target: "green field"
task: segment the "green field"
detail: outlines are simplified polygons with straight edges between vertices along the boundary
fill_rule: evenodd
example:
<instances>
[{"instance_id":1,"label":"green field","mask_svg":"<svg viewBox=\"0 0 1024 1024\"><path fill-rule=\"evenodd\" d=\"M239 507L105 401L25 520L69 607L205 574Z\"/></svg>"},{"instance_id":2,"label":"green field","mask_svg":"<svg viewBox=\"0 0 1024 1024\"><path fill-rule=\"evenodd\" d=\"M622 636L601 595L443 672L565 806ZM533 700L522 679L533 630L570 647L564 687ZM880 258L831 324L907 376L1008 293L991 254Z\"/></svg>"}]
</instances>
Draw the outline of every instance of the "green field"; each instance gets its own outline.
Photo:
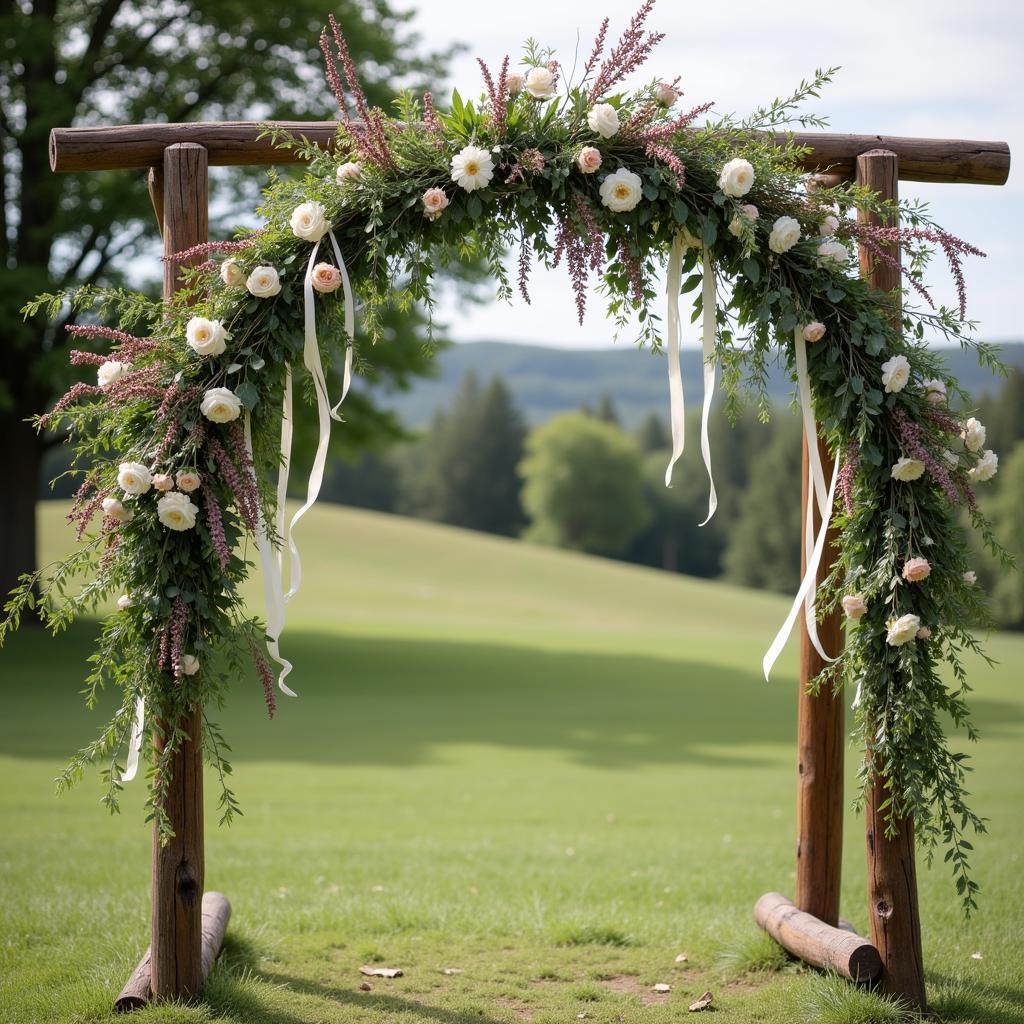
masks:
<instances>
[{"instance_id":1,"label":"green field","mask_svg":"<svg viewBox=\"0 0 1024 1024\"><path fill-rule=\"evenodd\" d=\"M751 907L762 891L793 888L795 644L780 663L771 685L760 679L760 656L787 610L781 598L393 517L326 507L300 527L307 575L283 641L299 694L267 722L256 678L240 682L223 715L245 817L219 830L208 811L207 887L227 892L234 908L226 951L199 1005L145 1010L140 1021L361 1022L376 1024L551 1024L581 1020L604 1024L676 1021L705 989L712 989L720 1021L882 1021L867 998L827 1010L836 990L811 971L744 971L743 963L780 966L751 923ZM3 713L0 718L0 1022L107 1021L113 1000L148 941L149 832L142 822L142 786L129 785L120 818L103 813L98 776L57 800L51 783L65 755L91 738L102 716L85 712L78 691L92 631L88 623L55 641L33 631L19 636L0 655ZM979 727L973 803L991 822L991 835L978 842L974 865L983 889L980 914L965 925L946 870L922 871L922 905L930 997L944 1019L1001 1024L1024 1021L1024 692L1024 638L998 636L989 645L1001 666L973 672ZM848 815L842 913L863 929L867 921L862 821ZM51 558L69 542L57 506L43 506L44 547ZM405 975L361 991L358 967L366 962L402 967ZM847 755L851 785L857 753Z\"/></svg>"}]
</instances>

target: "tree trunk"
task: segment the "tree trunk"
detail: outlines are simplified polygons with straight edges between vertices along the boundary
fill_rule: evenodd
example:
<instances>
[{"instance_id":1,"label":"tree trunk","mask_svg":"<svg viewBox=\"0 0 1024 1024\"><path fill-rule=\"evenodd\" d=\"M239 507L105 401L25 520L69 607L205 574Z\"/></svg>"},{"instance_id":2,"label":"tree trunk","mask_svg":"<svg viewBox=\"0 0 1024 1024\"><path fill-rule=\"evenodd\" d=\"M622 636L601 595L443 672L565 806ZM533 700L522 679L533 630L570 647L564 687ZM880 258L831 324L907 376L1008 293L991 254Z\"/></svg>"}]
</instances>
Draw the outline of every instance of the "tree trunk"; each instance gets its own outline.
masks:
<instances>
[{"instance_id":1,"label":"tree trunk","mask_svg":"<svg viewBox=\"0 0 1024 1024\"><path fill-rule=\"evenodd\" d=\"M32 426L24 422L27 412L17 406L0 411L0 435L5 443L3 459L6 500L0 503L0 536L4 537L0 549L0 588L2 594L1 606L23 574L35 572L37 565L36 503L43 449L43 444ZM37 620L35 616L28 616L22 620L26 625Z\"/></svg>"}]
</instances>

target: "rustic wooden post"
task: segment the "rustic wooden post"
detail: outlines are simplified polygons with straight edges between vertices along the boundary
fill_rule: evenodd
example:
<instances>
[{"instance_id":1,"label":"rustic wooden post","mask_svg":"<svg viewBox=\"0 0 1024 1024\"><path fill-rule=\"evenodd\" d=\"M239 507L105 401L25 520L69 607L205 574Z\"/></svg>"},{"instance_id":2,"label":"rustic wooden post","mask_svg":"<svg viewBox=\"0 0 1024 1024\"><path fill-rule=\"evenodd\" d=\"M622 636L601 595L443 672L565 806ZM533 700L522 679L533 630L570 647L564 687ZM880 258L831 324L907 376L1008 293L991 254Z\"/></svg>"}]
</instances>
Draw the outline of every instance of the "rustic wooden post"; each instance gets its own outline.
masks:
<instances>
[{"instance_id":1,"label":"rustic wooden post","mask_svg":"<svg viewBox=\"0 0 1024 1024\"><path fill-rule=\"evenodd\" d=\"M883 966L880 982L882 991L902 998L914 1007L925 1010L926 1000L915 860L914 829L912 819L898 821L898 836L886 838L883 806L889 795L880 780L876 780L869 791L865 809L869 914L871 938L881 957ZM856 183L869 187L881 197L894 202L898 200L899 160L895 153L885 150L872 150L857 156ZM898 267L900 249L894 245L888 250L898 266L874 259L866 247L860 246L861 271L874 287L893 294L893 318L899 320L900 273ZM882 224L879 216L861 211L858 219L863 223ZM870 722L867 729L869 741L874 729Z\"/></svg>"},{"instance_id":2,"label":"rustic wooden post","mask_svg":"<svg viewBox=\"0 0 1024 1024\"><path fill-rule=\"evenodd\" d=\"M173 778L167 792L166 811L175 836L163 847L154 828L152 876L151 988L155 999L198 997L202 984L202 903L204 875L202 757L201 744L201 713L196 707L178 726L188 736L173 759ZM168 146L163 155L163 235L165 256L207 241L208 228L208 160L206 148L189 142ZM164 264L164 296L169 299L180 286L179 266L169 261ZM163 745L159 729L154 739L158 750Z\"/></svg>"}]
</instances>

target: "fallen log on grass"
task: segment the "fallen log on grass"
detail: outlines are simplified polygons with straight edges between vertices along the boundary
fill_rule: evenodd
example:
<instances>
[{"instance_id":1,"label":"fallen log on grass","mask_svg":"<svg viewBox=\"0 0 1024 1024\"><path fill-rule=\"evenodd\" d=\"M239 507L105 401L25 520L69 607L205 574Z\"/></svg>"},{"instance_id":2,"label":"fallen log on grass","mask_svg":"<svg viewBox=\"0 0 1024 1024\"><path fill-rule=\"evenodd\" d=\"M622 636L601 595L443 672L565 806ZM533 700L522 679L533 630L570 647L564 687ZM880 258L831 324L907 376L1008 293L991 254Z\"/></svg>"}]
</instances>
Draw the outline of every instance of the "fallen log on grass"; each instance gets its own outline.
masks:
<instances>
[{"instance_id":1,"label":"fallen log on grass","mask_svg":"<svg viewBox=\"0 0 1024 1024\"><path fill-rule=\"evenodd\" d=\"M871 943L850 931L833 927L800 910L785 896L774 892L763 895L755 905L754 916L756 923L789 952L800 959L816 967L837 972L851 981L865 983L872 982L881 974L882 964L879 952Z\"/></svg>"},{"instance_id":2,"label":"fallen log on grass","mask_svg":"<svg viewBox=\"0 0 1024 1024\"><path fill-rule=\"evenodd\" d=\"M202 982L206 981L222 946L231 912L230 904L226 896L218 892L205 892L202 901L202 939L201 964ZM149 947L115 1002L115 1011L127 1012L144 1007L151 1001L151 951Z\"/></svg>"}]
</instances>

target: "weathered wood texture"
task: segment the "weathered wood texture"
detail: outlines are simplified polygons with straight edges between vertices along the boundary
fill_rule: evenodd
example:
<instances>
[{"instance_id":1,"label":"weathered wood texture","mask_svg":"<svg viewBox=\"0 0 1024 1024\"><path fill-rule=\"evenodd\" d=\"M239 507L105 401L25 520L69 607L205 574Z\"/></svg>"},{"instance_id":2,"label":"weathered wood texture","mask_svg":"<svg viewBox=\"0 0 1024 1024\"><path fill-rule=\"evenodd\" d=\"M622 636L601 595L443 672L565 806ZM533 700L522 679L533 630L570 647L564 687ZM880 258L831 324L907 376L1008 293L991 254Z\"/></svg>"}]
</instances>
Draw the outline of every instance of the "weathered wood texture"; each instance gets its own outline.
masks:
<instances>
[{"instance_id":1,"label":"weathered wood texture","mask_svg":"<svg viewBox=\"0 0 1024 1024\"><path fill-rule=\"evenodd\" d=\"M208 153L202 146L191 144L176 144L166 149L158 163L162 165L162 231L165 256L182 251L208 240ZM179 270L183 264L168 262L164 263L164 297L169 298L180 286ZM154 171L151 176L155 184L161 176ZM201 263L205 257L195 257L190 263Z\"/></svg>"},{"instance_id":2,"label":"weathered wood texture","mask_svg":"<svg viewBox=\"0 0 1024 1024\"><path fill-rule=\"evenodd\" d=\"M877 978L882 969L879 953L871 943L847 930L831 926L800 910L786 896L774 892L763 895L757 902L754 911L755 922L790 953L819 968L834 971L853 981L868 983Z\"/></svg>"},{"instance_id":3,"label":"weathered wood texture","mask_svg":"<svg viewBox=\"0 0 1024 1024\"><path fill-rule=\"evenodd\" d=\"M222 947L231 912L230 904L225 895L218 892L208 892L203 895L201 930L202 934L201 977L204 984ZM115 1011L126 1012L143 1007L151 1001L151 948L147 948L146 953L115 1002Z\"/></svg>"},{"instance_id":4,"label":"weathered wood texture","mask_svg":"<svg viewBox=\"0 0 1024 1024\"><path fill-rule=\"evenodd\" d=\"M877 779L869 792L865 808L870 936L881 957L883 969L879 986L884 992L899 996L922 1011L926 1006L922 945L916 874L913 821L906 819L898 822L898 835L891 839L885 836L884 812L880 810L888 794ZM887 199L897 200L900 162L896 153L879 150L860 155L857 162L857 180ZM898 269L882 261L877 261L861 246L860 259L862 272L876 288L899 295L900 277ZM861 222L879 223L877 216L860 214ZM898 262L900 254L896 246L890 252ZM874 734L874 726L868 723L867 738ZM898 315L898 307L894 307L894 316Z\"/></svg>"},{"instance_id":5,"label":"weathered wood texture","mask_svg":"<svg viewBox=\"0 0 1024 1024\"><path fill-rule=\"evenodd\" d=\"M833 926L838 925L842 859L843 805L844 702L842 691L835 695L829 685L816 695L808 694L808 685L826 665L809 640L805 619L800 617L800 672L798 696L797 777L796 907ZM834 657L841 651L843 642L840 610L836 609L818 624L818 635L825 652ZM832 476L833 462L823 439L805 437L803 451L802 516L811 497L807 443L816 444L827 479ZM819 586L832 572L837 553L831 544L838 539L838 530L830 527L815 582ZM820 514L814 502L813 519L815 533L820 525ZM802 558L802 573L806 568L805 554Z\"/></svg>"},{"instance_id":6,"label":"weathered wood texture","mask_svg":"<svg viewBox=\"0 0 1024 1024\"><path fill-rule=\"evenodd\" d=\"M148 167L159 163L165 147L187 141L207 148L211 165L269 165L301 162L295 151L275 149L269 138L257 139L262 126L256 122L200 122L191 124L157 124L53 129L50 138L50 161L53 171L69 172ZM811 150L802 163L807 171L828 169L849 179L854 176L857 155L880 146L899 154L901 177L908 180L1002 184L1007 180L1010 164L1009 146L1002 142L819 133L796 133L793 137L798 144ZM275 122L297 136L303 136L322 147L333 147L337 122L280 122ZM787 137L779 135L776 140L783 142Z\"/></svg>"},{"instance_id":7,"label":"weathered wood texture","mask_svg":"<svg viewBox=\"0 0 1024 1024\"><path fill-rule=\"evenodd\" d=\"M163 236L164 222L164 198L163 193L164 187L163 168L162 163L150 167L147 176L147 187L161 237Z\"/></svg>"}]
</instances>

